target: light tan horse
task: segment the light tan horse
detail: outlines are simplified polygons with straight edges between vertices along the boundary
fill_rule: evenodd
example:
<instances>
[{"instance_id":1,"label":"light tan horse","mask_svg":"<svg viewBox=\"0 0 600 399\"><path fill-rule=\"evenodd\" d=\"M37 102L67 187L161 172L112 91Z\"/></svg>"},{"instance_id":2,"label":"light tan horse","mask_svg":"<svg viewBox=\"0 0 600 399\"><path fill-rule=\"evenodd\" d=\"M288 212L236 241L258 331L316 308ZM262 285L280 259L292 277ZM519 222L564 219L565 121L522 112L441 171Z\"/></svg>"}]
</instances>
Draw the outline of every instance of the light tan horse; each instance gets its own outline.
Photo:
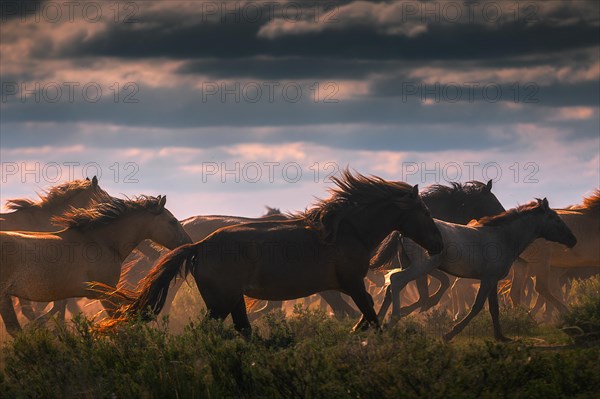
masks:
<instances>
[{"instance_id":1,"label":"light tan horse","mask_svg":"<svg viewBox=\"0 0 600 399\"><path fill-rule=\"evenodd\" d=\"M6 207L14 212L0 214L0 231L8 231L12 230L46 232L55 231L58 227L50 222L52 217L64 213L72 207L77 208L85 208L95 201L101 202L109 198L109 194L99 187L97 176L90 179L69 181L53 187L39 195L40 201L35 201L28 199L13 199L7 201ZM31 320L35 319L36 315L30 302L25 300L20 300L21 309L24 316ZM64 308L66 304L62 303L57 307Z\"/></svg>"},{"instance_id":2,"label":"light tan horse","mask_svg":"<svg viewBox=\"0 0 600 399\"><path fill-rule=\"evenodd\" d=\"M98 184L98 180L95 175L92 180L88 179L70 181L53 187L42 194L38 202L28 199L14 199L6 201L6 207L14 212L0 213L0 230L5 231L25 230L30 231L53 231L57 226L52 224L50 219L67 211L72 207L79 208L86 208L93 200L100 201L110 197Z\"/></svg>"},{"instance_id":3,"label":"light tan horse","mask_svg":"<svg viewBox=\"0 0 600 399\"><path fill-rule=\"evenodd\" d=\"M15 296L35 301L46 302L75 297L100 298L100 294L89 287L88 282L99 281L109 286L116 287L121 273L121 263L143 239L149 239L168 248L175 248L191 241L179 222L165 207L166 197L153 197L141 196L131 201L114 198L86 209L76 209L52 220L65 228L55 233L16 232L0 232L0 245L2 249L0 260L0 313L8 331L12 336L21 330L10 297ZM113 305L106 300L102 300L103 305L110 311Z\"/></svg>"},{"instance_id":4,"label":"light tan horse","mask_svg":"<svg viewBox=\"0 0 600 399\"><path fill-rule=\"evenodd\" d=\"M538 300L545 300L558 309L560 313L567 311L567 306L562 300L562 294L558 292L552 292L552 286L558 287L558 284L552 284L551 277L552 276L551 267L569 268L590 267L600 267L600 189L596 189L594 194L584 199L582 205L576 205L563 209L557 209L556 212L577 238L577 245L572 248L566 248L558 244L537 239L520 257L525 260L530 273L536 277L535 288L539 295ZM515 304L520 302L518 295L522 290L523 278L518 278L513 284L516 290L511 296Z\"/></svg>"}]
</instances>

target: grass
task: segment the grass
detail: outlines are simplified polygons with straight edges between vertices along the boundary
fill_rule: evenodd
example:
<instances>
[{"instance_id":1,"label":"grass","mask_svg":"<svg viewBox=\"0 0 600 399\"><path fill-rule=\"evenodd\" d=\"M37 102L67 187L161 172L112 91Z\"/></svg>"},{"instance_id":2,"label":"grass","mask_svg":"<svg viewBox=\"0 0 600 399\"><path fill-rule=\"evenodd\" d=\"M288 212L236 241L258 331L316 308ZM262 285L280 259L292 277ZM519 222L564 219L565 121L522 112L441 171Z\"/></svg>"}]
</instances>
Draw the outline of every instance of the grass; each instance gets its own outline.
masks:
<instances>
[{"instance_id":1,"label":"grass","mask_svg":"<svg viewBox=\"0 0 600 399\"><path fill-rule=\"evenodd\" d=\"M511 330L525 332L522 339L510 344L490 342L487 321L489 314L482 314L472 322L481 327L447 345L431 334L433 321L450 323L440 314L430 313L426 316L409 318L381 332L350 333L352 321L337 321L318 311L296 308L293 315L286 318L282 312L271 313L256 324L253 339L245 340L227 323L211 321L194 321L177 334L171 333L164 321L146 324L136 321L122 326L118 331L101 334L87 318L79 317L67 325L58 325L53 328L31 328L5 346L3 371L0 375L0 396L15 398L37 397L54 398L70 397L167 398L370 398L464 397L471 398L498 397L593 397L600 389L600 347L564 347L559 350L540 349L526 339L544 331L522 316L521 311L505 312L506 333L510 335Z\"/></svg>"},{"instance_id":2,"label":"grass","mask_svg":"<svg viewBox=\"0 0 600 399\"><path fill-rule=\"evenodd\" d=\"M562 316L562 322L563 330L572 336L576 342L581 343L597 342L600 341L600 276L597 276L584 280L575 281L572 290L572 297L569 312Z\"/></svg>"}]
</instances>

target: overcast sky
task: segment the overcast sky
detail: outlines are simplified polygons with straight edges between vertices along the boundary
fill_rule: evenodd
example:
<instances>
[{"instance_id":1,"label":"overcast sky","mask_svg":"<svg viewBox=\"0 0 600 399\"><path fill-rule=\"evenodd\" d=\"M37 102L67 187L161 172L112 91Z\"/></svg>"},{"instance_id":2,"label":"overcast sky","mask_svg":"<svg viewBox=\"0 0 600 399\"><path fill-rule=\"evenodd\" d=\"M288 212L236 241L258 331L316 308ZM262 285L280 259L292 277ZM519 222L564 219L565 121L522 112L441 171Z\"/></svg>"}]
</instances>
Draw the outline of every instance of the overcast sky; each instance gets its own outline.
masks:
<instances>
[{"instance_id":1,"label":"overcast sky","mask_svg":"<svg viewBox=\"0 0 600 399\"><path fill-rule=\"evenodd\" d=\"M495 180L494 191L507 208L546 195L554 208L576 203L600 184L599 94L600 90L599 1L482 1L473 2L361 1L318 2L313 1L229 2L199 1L66 2L9 0L0 2L1 145L2 183L0 198L33 197L35 192L71 178L100 175L100 185L114 195L167 194L169 208L180 218L201 214L261 215L264 205L299 211L326 194L327 176L344 167L422 186L449 181Z\"/></svg>"}]
</instances>

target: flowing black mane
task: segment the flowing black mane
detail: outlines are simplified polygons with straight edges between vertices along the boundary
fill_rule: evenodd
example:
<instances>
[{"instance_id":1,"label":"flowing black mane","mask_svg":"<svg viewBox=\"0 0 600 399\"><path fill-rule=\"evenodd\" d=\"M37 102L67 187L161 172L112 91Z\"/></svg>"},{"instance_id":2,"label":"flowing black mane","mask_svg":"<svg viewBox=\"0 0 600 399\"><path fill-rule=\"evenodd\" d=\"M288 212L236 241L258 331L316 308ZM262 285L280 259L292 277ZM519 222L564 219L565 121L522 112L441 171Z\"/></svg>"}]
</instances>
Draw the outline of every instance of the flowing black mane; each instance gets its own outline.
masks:
<instances>
[{"instance_id":1,"label":"flowing black mane","mask_svg":"<svg viewBox=\"0 0 600 399\"><path fill-rule=\"evenodd\" d=\"M365 176L357 173L353 175L348 169L342 171L342 176L331 178L337 187L330 189L331 198L320 200L311 208L303 212L290 215L294 218L302 218L310 227L320 230L322 238L328 242L332 242L335 238L340 221L361 209L386 202L393 202L400 208L409 208L413 206L418 198L413 196L413 187L407 183L387 181L375 176Z\"/></svg>"},{"instance_id":2,"label":"flowing black mane","mask_svg":"<svg viewBox=\"0 0 600 399\"><path fill-rule=\"evenodd\" d=\"M90 207L85 209L81 208L78 209L74 208L70 211L60 216L56 216L52 218L53 223L59 226L78 229L87 230L110 222L132 212L143 210L147 210L158 213L163 209L158 205L162 197L142 196L131 199L110 198L106 202L98 203L93 203Z\"/></svg>"},{"instance_id":3,"label":"flowing black mane","mask_svg":"<svg viewBox=\"0 0 600 399\"><path fill-rule=\"evenodd\" d=\"M421 196L431 198L453 196L461 196L465 194L482 193L486 192L488 190L486 184L479 181L469 181L465 183L451 182L449 186L438 184L434 184L425 188L421 193Z\"/></svg>"},{"instance_id":4,"label":"flowing black mane","mask_svg":"<svg viewBox=\"0 0 600 399\"><path fill-rule=\"evenodd\" d=\"M536 200L531 202L527 204L524 204L497 215L482 218L476 221L476 225L483 226L496 226L505 224L515 220L522 216L524 214L529 213L536 212L543 209L542 199L536 198Z\"/></svg>"},{"instance_id":5,"label":"flowing black mane","mask_svg":"<svg viewBox=\"0 0 600 399\"><path fill-rule=\"evenodd\" d=\"M96 189L96 194L100 194L101 190L98 185L87 179L82 180L77 180L66 182L51 188L42 194L38 194L41 200L35 201L25 198L11 199L7 200L5 206L11 210L19 210L31 208L38 208L51 207L69 200L71 198L83 191L92 188Z\"/></svg>"}]
</instances>

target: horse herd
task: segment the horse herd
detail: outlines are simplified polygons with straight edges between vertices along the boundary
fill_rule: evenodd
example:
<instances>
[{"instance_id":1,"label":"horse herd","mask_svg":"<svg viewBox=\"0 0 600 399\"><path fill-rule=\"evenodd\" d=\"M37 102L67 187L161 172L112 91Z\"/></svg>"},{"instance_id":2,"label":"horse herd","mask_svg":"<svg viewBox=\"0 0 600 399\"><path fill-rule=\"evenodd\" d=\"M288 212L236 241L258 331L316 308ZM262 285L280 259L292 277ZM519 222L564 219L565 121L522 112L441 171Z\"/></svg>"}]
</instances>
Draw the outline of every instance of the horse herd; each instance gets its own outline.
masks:
<instances>
[{"instance_id":1,"label":"horse herd","mask_svg":"<svg viewBox=\"0 0 600 399\"><path fill-rule=\"evenodd\" d=\"M132 199L114 198L101 188L96 178L67 182L50 189L38 202L23 199L7 201L8 213L0 214L0 313L8 332L13 336L21 331L12 297L17 297L23 316L41 322L58 312L64 315L66 306L77 306L66 299L84 297L100 300L110 318L101 323L106 328L139 313L145 320L169 307L182 280L177 276L192 274L207 309L207 317L224 319L231 314L235 328L245 335L251 332L247 305L258 300L269 300L269 308L280 306L282 301L306 297L318 293L338 314L353 315L354 309L341 295L348 294L362 315L354 329L379 328L390 306L394 320L417 309L426 310L439 303L455 277L454 286L465 279L479 279L480 285L469 312L443 338L450 341L488 302L496 340L506 340L499 323L498 285L513 269L510 297L516 303L532 293L533 274L539 303L563 312L567 309L553 268L598 270L600 263L600 190L584 200L583 204L553 210L545 197L506 211L492 192L492 183L473 182L431 186L419 193L419 187L345 171L334 180L331 196L302 212L286 214L273 210L260 219L225 216L197 216L179 222L165 207L166 197L139 196ZM365 275L388 269L379 313L365 283ZM410 282L415 281L420 299L402 308L403 293ZM50 311L37 317L30 302L55 302ZM431 277L439 281L439 288L430 297ZM161 250L145 239L170 250L160 258Z\"/></svg>"}]
</instances>

